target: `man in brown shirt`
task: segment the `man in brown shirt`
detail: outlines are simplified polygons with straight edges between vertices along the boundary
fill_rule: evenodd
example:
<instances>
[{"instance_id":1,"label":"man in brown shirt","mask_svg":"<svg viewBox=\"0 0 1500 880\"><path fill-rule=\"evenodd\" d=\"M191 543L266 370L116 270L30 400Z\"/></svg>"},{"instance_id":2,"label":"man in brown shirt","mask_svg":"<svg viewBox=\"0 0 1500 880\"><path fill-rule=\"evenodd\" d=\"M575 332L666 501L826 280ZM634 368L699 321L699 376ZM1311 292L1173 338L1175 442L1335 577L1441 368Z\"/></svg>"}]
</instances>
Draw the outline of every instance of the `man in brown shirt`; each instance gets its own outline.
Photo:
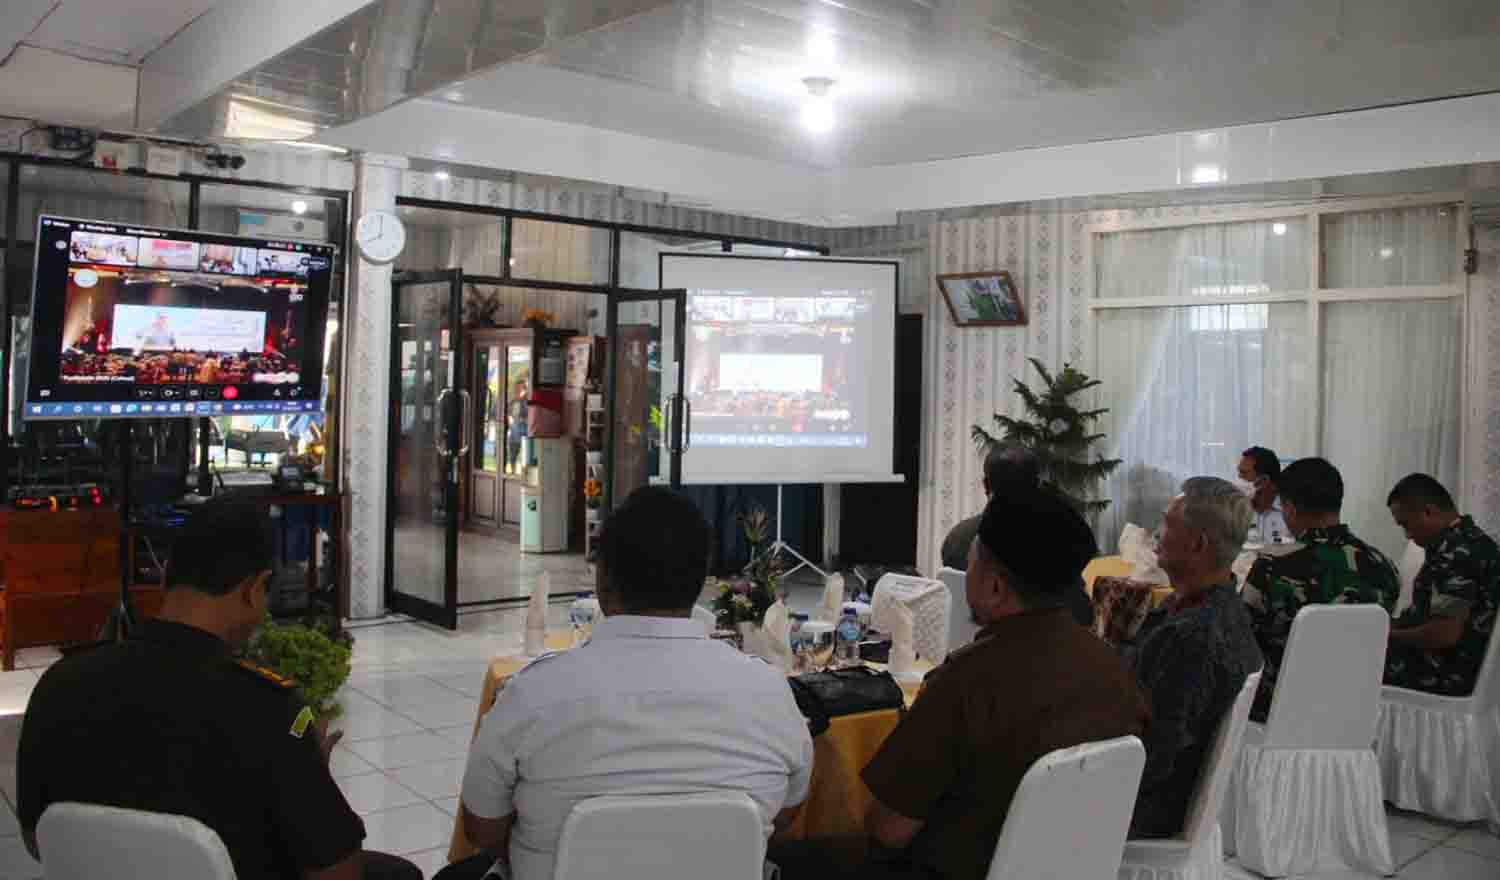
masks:
<instances>
[{"instance_id":1,"label":"man in brown shirt","mask_svg":"<svg viewBox=\"0 0 1500 880\"><path fill-rule=\"evenodd\" d=\"M975 622L983 627L973 643L953 653L927 676L920 696L861 775L875 798L866 818L866 829L878 844L890 850L858 876L979 880L985 877L1011 801L1024 774L1037 759L1053 750L1130 734L1142 735L1150 712L1134 678L1111 649L1074 621L1063 599L1095 551L1094 537L1084 520L1056 495L1038 491L994 497L987 508L968 558L967 599Z\"/></svg>"}]
</instances>

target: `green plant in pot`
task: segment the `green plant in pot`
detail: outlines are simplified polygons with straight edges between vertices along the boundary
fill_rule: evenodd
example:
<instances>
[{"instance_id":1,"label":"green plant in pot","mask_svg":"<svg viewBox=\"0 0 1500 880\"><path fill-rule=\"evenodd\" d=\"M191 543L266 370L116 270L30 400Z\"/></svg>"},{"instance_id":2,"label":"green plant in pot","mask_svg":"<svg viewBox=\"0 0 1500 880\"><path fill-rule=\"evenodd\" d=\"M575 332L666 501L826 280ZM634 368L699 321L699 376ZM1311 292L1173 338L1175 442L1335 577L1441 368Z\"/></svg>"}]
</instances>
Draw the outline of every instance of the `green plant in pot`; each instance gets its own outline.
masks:
<instances>
[{"instance_id":1,"label":"green plant in pot","mask_svg":"<svg viewBox=\"0 0 1500 880\"><path fill-rule=\"evenodd\" d=\"M346 632L328 632L329 626L310 626L299 623L279 623L267 616L260 629L244 650L244 658L295 682L301 696L318 719L336 719L343 710L334 697L350 675L353 638Z\"/></svg>"}]
</instances>

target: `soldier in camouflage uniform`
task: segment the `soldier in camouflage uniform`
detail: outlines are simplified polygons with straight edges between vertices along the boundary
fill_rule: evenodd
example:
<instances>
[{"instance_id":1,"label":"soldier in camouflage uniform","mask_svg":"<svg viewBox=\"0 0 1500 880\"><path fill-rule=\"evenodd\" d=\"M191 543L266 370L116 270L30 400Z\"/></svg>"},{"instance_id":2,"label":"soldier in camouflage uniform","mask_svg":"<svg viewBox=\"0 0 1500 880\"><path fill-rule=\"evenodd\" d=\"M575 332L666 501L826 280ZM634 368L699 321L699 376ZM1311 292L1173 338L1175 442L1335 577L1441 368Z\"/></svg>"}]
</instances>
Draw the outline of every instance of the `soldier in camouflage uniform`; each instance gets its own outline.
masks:
<instances>
[{"instance_id":1,"label":"soldier in camouflage uniform","mask_svg":"<svg viewBox=\"0 0 1500 880\"><path fill-rule=\"evenodd\" d=\"M1446 696L1466 696L1472 694L1495 623L1500 599L1500 547L1467 516L1459 516L1450 494L1432 477L1416 473L1400 481L1387 498L1391 513L1408 537L1426 549L1426 560L1414 583L1413 603L1392 626L1385 670L1385 683Z\"/></svg>"},{"instance_id":2,"label":"soldier in camouflage uniform","mask_svg":"<svg viewBox=\"0 0 1500 880\"><path fill-rule=\"evenodd\" d=\"M1385 555L1357 538L1339 519L1344 487L1338 470L1320 457L1297 460L1282 472L1276 482L1287 524L1303 547L1281 556L1264 555L1256 561L1247 578L1243 594L1264 659L1262 679L1251 714L1253 720L1263 723L1268 713L1277 675L1297 612L1307 604L1379 603L1389 612L1399 596L1399 579L1396 569Z\"/></svg>"}]
</instances>

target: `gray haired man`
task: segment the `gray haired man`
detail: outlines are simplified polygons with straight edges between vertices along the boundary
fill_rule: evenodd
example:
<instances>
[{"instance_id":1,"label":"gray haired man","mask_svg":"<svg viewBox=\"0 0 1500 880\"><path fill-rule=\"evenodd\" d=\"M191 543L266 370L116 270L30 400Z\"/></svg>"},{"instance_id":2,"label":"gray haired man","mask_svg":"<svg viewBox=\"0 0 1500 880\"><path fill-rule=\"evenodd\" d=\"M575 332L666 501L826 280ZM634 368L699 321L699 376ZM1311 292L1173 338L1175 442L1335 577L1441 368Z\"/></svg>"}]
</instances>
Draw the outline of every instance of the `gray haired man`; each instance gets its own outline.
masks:
<instances>
[{"instance_id":1,"label":"gray haired man","mask_svg":"<svg viewBox=\"0 0 1500 880\"><path fill-rule=\"evenodd\" d=\"M1131 828L1131 837L1168 837L1181 831L1188 805L1217 726L1229 710L1248 676L1261 667L1262 659L1247 610L1236 593L1231 566L1242 547L1254 516L1248 499L1231 483L1214 477L1196 477L1186 481L1165 512L1157 548L1159 563L1171 580L1174 596L1143 623L1133 651L1133 669L1151 701L1152 719L1145 739L1147 758Z\"/></svg>"}]
</instances>

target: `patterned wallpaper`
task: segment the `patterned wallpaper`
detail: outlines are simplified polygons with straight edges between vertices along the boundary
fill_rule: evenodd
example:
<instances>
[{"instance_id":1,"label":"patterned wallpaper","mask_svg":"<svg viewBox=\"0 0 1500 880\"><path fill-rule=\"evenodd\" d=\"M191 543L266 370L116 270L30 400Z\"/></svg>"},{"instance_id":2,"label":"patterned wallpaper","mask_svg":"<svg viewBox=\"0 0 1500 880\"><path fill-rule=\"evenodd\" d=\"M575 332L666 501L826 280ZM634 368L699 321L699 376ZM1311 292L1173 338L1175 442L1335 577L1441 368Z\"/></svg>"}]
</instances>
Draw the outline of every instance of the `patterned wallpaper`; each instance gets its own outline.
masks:
<instances>
[{"instance_id":1,"label":"patterned wallpaper","mask_svg":"<svg viewBox=\"0 0 1500 880\"><path fill-rule=\"evenodd\" d=\"M919 490L918 567L932 573L939 567L941 541L953 525L983 508L982 463L970 439L970 425L989 422L994 413L1017 414L1020 400L1009 388L1012 376L1033 380L1026 358L1037 357L1051 368L1066 362L1085 363L1085 304L1092 282L1088 215L1057 210L1027 210L958 217L939 215L930 226L932 270L926 280L922 451ZM936 286L934 275L988 269L1009 269L1020 287L1030 319L1026 327L961 329L954 326Z\"/></svg>"},{"instance_id":2,"label":"patterned wallpaper","mask_svg":"<svg viewBox=\"0 0 1500 880\"><path fill-rule=\"evenodd\" d=\"M1469 436L1482 437L1482 450L1470 460L1477 465L1472 470L1469 496L1472 500L1471 513L1479 524L1491 535L1500 538L1500 357L1495 356L1500 350L1500 227L1476 228L1475 245L1479 253L1479 272L1470 287L1472 313L1483 322L1480 331L1468 337L1477 341L1479 350L1471 360L1478 374L1474 387L1484 396L1478 411L1482 414L1480 429Z\"/></svg>"}]
</instances>

